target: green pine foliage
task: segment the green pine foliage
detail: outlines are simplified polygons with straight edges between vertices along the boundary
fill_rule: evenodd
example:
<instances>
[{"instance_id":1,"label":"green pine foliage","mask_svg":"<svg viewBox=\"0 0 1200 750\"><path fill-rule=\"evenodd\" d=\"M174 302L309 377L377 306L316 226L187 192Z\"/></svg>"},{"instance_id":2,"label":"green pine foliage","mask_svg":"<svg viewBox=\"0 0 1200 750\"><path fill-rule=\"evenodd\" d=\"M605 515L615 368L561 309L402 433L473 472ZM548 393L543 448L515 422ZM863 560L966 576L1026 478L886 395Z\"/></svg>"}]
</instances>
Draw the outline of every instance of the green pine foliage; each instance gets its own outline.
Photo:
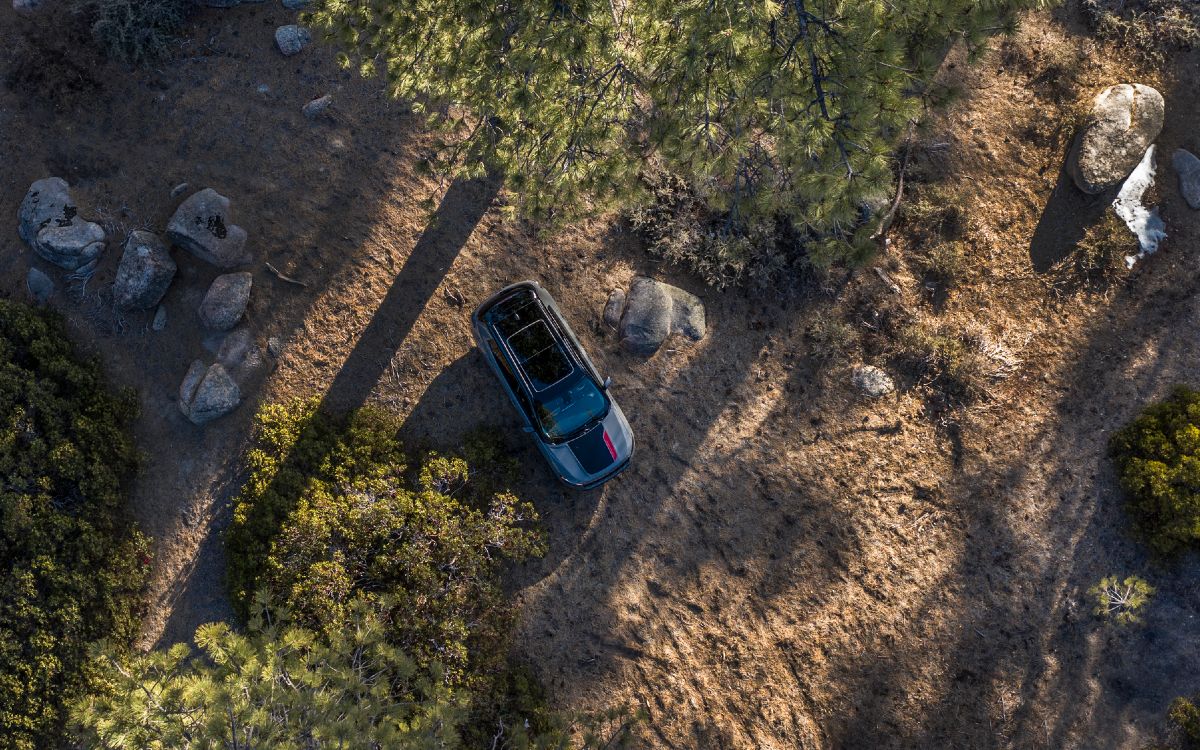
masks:
<instances>
[{"instance_id":1,"label":"green pine foliage","mask_svg":"<svg viewBox=\"0 0 1200 750\"><path fill-rule=\"evenodd\" d=\"M1045 0L937 0L892 3L881 0L649 0L633 3L574 0L550 3L525 0L419 0L381 4L372 0L320 0L307 22L346 46L345 65L357 64L363 74L384 73L392 95L407 99L447 130L435 164L458 174L482 175L490 168L504 173L519 208L534 216L629 200L638 190L638 174L652 155L734 225L748 226L782 217L809 239L808 257L818 265L869 254L875 228L862 211L892 190L893 150L936 94L929 81L950 44L960 38L976 50L992 32L1011 29L1015 11L1045 5Z\"/></svg>"},{"instance_id":2,"label":"green pine foliage","mask_svg":"<svg viewBox=\"0 0 1200 750\"><path fill-rule=\"evenodd\" d=\"M1141 610L1153 597L1155 590L1148 582L1137 576L1129 576L1122 580L1115 575L1105 577L1088 590L1095 603L1093 611L1098 617L1110 620L1119 625L1136 625L1142 622Z\"/></svg>"},{"instance_id":3,"label":"green pine foliage","mask_svg":"<svg viewBox=\"0 0 1200 750\"><path fill-rule=\"evenodd\" d=\"M128 644L137 630L136 602L144 584L148 562L146 541L122 518L122 481L134 470L136 454L125 427L137 404L130 398L111 395L97 364L78 359L59 322L48 314L8 301L0 301L0 486L0 748L20 750L58 746L65 704L83 692L89 680L85 668L88 645L104 637Z\"/></svg>"},{"instance_id":4,"label":"green pine foliage","mask_svg":"<svg viewBox=\"0 0 1200 750\"><path fill-rule=\"evenodd\" d=\"M245 635L220 622L199 627L194 636L201 658L194 658L185 644L130 658L103 648L95 652L95 671L102 676L98 688L71 711L79 738L86 747L107 750L178 750L182 748L271 748L275 750L315 750L343 748L424 750L457 746L457 728L464 710L445 685L428 678L408 657L389 643L389 627L363 600L348 606L341 628L321 634L286 621L264 608L252 617Z\"/></svg>"},{"instance_id":5,"label":"green pine foliage","mask_svg":"<svg viewBox=\"0 0 1200 750\"><path fill-rule=\"evenodd\" d=\"M1173 701L1170 707L1168 717L1179 728L1186 748L1200 748L1200 709L1195 702L1200 699L1200 695L1192 698L1178 697Z\"/></svg>"},{"instance_id":6,"label":"green pine foliage","mask_svg":"<svg viewBox=\"0 0 1200 750\"><path fill-rule=\"evenodd\" d=\"M468 685L500 667L509 614L496 577L501 563L543 553L541 533L529 527L538 519L532 507L505 491L482 496L475 484L492 489L489 481L474 482L465 460L430 454L413 470L395 435L399 426L394 416L366 407L340 425L318 415L312 403L267 406L258 417L257 444L247 457L250 477L237 500L227 543L233 597L246 611L260 587L266 589L304 624L325 632L337 631L356 602L363 599L380 608L394 643L425 668L437 661L449 685Z\"/></svg>"},{"instance_id":7,"label":"green pine foliage","mask_svg":"<svg viewBox=\"0 0 1200 750\"><path fill-rule=\"evenodd\" d=\"M1149 407L1136 419L1113 436L1110 447L1127 500L1128 507L1139 530L1155 549L1163 553L1178 552L1200 540L1200 392L1180 387L1163 403Z\"/></svg>"}]
</instances>

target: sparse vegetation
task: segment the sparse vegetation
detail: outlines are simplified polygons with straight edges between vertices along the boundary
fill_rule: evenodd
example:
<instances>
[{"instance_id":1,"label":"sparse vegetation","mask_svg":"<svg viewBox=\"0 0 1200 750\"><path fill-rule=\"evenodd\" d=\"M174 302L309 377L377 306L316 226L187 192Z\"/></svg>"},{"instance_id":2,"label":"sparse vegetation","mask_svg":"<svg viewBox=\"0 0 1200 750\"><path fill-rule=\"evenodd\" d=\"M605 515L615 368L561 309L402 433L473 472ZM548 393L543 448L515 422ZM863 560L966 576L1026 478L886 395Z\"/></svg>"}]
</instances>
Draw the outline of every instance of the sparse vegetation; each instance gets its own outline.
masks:
<instances>
[{"instance_id":1,"label":"sparse vegetation","mask_svg":"<svg viewBox=\"0 0 1200 750\"><path fill-rule=\"evenodd\" d=\"M146 541L123 520L122 484L135 467L135 452L125 426L137 406L130 398L111 395L97 364L78 360L59 323L53 317L9 301L0 301L0 514L0 736L4 749L17 750L59 746L66 706L86 689L89 679L85 666L89 645L105 637L127 645L138 628L138 602L148 565Z\"/></svg>"},{"instance_id":2,"label":"sparse vegetation","mask_svg":"<svg viewBox=\"0 0 1200 750\"><path fill-rule=\"evenodd\" d=\"M1136 255L1139 249L1136 237L1119 217L1112 210L1106 210L1098 222L1086 228L1074 251L1064 262L1063 270L1073 281L1095 287L1100 287L1113 282L1126 272L1125 256Z\"/></svg>"},{"instance_id":3,"label":"sparse vegetation","mask_svg":"<svg viewBox=\"0 0 1200 750\"><path fill-rule=\"evenodd\" d=\"M1109 0L1083 0L1083 6L1098 35L1117 42L1149 65L1161 65L1174 53L1190 49L1200 42L1200 12L1195 3L1188 0L1131 0L1127 2L1113 2Z\"/></svg>"},{"instance_id":4,"label":"sparse vegetation","mask_svg":"<svg viewBox=\"0 0 1200 750\"><path fill-rule=\"evenodd\" d=\"M89 29L96 44L109 56L127 63L143 64L155 61L166 55L180 28L194 5L190 0L71 0L72 11L82 24Z\"/></svg>"},{"instance_id":5,"label":"sparse vegetation","mask_svg":"<svg viewBox=\"0 0 1200 750\"><path fill-rule=\"evenodd\" d=\"M944 289L952 288L960 282L967 268L968 246L962 241L947 241L937 243L917 253L915 260L917 267L926 278Z\"/></svg>"},{"instance_id":6,"label":"sparse vegetation","mask_svg":"<svg viewBox=\"0 0 1200 750\"><path fill-rule=\"evenodd\" d=\"M1131 625L1140 624L1142 620L1141 610L1151 599L1155 590L1148 582L1137 576L1129 576L1122 580L1115 576L1107 576L1089 589L1089 594L1095 602L1094 614L1119 625Z\"/></svg>"},{"instance_id":7,"label":"sparse vegetation","mask_svg":"<svg viewBox=\"0 0 1200 750\"><path fill-rule=\"evenodd\" d=\"M1180 387L1163 403L1150 406L1136 419L1113 436L1110 447L1127 500L1127 504L1138 528L1152 547L1163 553L1174 553L1200 540L1200 407L1200 392Z\"/></svg>"},{"instance_id":8,"label":"sparse vegetation","mask_svg":"<svg viewBox=\"0 0 1200 750\"><path fill-rule=\"evenodd\" d=\"M859 346L859 335L853 326L829 313L823 312L817 315L808 329L808 335L813 344L813 355L820 359L833 363L844 363Z\"/></svg>"},{"instance_id":9,"label":"sparse vegetation","mask_svg":"<svg viewBox=\"0 0 1200 750\"><path fill-rule=\"evenodd\" d=\"M985 356L980 350L976 340L962 332L945 330L941 327L917 324L908 327L901 332L899 345L904 357L914 364L919 374L926 379L953 404L964 405L976 400L985 393L988 380L988 368Z\"/></svg>"}]
</instances>

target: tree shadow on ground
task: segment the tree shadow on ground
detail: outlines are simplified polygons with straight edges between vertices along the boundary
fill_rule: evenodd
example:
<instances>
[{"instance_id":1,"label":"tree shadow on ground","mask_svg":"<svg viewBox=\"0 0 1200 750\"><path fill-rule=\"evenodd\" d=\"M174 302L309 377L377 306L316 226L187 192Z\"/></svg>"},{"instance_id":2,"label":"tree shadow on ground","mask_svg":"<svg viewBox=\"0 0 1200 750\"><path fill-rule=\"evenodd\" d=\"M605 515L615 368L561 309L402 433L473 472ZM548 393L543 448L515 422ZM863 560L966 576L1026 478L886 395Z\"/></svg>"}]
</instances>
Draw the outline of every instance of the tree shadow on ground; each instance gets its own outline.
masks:
<instances>
[{"instance_id":1,"label":"tree shadow on ground","mask_svg":"<svg viewBox=\"0 0 1200 750\"><path fill-rule=\"evenodd\" d=\"M375 312L320 402L317 411L320 416L337 419L362 406L435 291L460 250L499 190L499 181L485 179L453 182L425 231L414 246ZM213 514L190 567L178 581L172 593L171 604L213 599L213 580L224 568L223 532L231 518L227 511ZM172 606L171 615L159 641L163 645L189 639L195 627L211 614L206 607ZM242 482L233 477L227 479L223 498L230 499ZM302 460L307 464L322 459L305 455L287 457L284 463ZM241 406L243 419L248 420L254 411L253 403ZM270 538L276 530L266 528L262 532Z\"/></svg>"}]
</instances>

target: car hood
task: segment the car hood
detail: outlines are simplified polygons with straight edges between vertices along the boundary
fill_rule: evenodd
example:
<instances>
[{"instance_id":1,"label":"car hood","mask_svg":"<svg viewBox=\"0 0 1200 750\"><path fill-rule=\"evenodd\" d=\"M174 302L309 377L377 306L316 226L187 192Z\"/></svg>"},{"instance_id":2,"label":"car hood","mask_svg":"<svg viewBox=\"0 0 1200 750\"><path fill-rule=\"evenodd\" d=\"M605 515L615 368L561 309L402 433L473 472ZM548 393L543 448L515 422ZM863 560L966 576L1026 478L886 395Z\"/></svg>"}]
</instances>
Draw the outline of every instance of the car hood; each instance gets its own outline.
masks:
<instances>
[{"instance_id":1,"label":"car hood","mask_svg":"<svg viewBox=\"0 0 1200 750\"><path fill-rule=\"evenodd\" d=\"M603 420L576 437L562 444L547 446L554 461L560 469L564 478L571 484L585 485L595 481L626 463L632 452L632 433L622 412L614 403Z\"/></svg>"}]
</instances>

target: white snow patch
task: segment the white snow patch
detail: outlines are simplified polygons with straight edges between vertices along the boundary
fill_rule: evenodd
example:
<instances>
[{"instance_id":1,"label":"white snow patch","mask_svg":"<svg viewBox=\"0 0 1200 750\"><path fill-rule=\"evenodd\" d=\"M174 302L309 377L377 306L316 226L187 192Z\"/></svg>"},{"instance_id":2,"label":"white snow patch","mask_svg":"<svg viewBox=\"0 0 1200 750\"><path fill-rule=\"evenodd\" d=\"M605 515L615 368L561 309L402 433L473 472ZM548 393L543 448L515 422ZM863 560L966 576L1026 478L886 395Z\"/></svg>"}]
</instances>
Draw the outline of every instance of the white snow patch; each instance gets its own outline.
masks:
<instances>
[{"instance_id":1,"label":"white snow patch","mask_svg":"<svg viewBox=\"0 0 1200 750\"><path fill-rule=\"evenodd\" d=\"M1156 146L1150 145L1140 163L1125 181L1112 205L1117 216L1122 219L1138 239L1140 250L1137 255L1126 256L1125 260L1127 267L1132 268L1137 261L1146 256L1156 252L1161 241L1166 238L1165 225L1158 213L1158 207L1147 208L1140 202L1146 190L1154 184L1156 169L1154 155Z\"/></svg>"}]
</instances>

